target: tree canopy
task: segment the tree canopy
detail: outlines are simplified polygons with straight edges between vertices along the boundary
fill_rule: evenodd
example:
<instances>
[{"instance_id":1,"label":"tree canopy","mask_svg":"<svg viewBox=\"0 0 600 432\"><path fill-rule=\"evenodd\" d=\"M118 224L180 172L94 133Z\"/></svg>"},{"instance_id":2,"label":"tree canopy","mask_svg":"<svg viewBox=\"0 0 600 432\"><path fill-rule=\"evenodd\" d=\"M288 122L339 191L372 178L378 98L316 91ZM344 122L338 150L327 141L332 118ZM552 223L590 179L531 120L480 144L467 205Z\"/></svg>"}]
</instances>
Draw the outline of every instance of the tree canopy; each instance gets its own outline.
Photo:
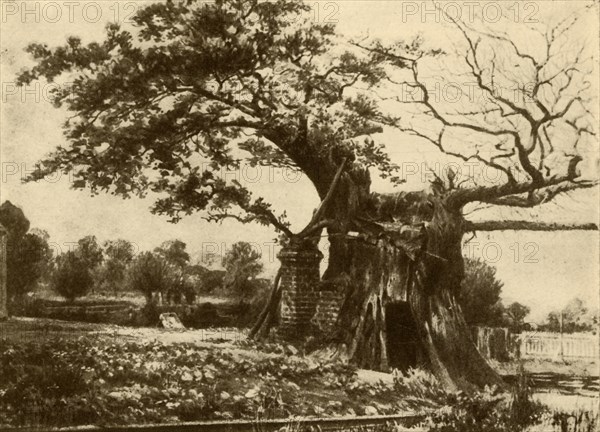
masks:
<instances>
[{"instance_id":1,"label":"tree canopy","mask_svg":"<svg viewBox=\"0 0 600 432\"><path fill-rule=\"evenodd\" d=\"M128 282L131 289L143 293L146 298L147 304L152 303L154 294L166 294L169 289L171 289L176 282L177 276L174 271L173 266L164 258L156 253L148 252L142 252L136 256L128 270Z\"/></svg>"},{"instance_id":2,"label":"tree canopy","mask_svg":"<svg viewBox=\"0 0 600 432\"><path fill-rule=\"evenodd\" d=\"M103 190L126 196L132 194L145 195L149 190L168 194L156 202L154 211L177 217L181 213L207 209L211 220L221 220L229 210L239 210L233 217L284 226L282 218L275 218L262 198L252 199L250 191L236 182L227 183L219 177L220 166L237 167L243 159L248 163L298 167L317 179L315 159L340 163L331 159L333 148L341 145L368 166L378 165L386 174L394 170L388 158L371 140L364 143L357 139L381 128L372 122L378 113L373 102L364 95L353 94L348 90L359 83L368 86L379 80L383 73L374 59L364 51L338 40L332 25L313 23L302 14L310 7L299 1L268 2L228 0L211 3L189 2L152 4L135 15L136 32L122 29L114 24L108 25L105 42L84 46L78 38L70 37L65 46L53 50L42 44L33 44L27 49L39 64L20 76L20 83L27 83L42 76L51 81L66 72L76 75L72 88L57 91L55 101L76 114L65 123L65 134L70 144L69 148L59 148L33 176L38 177L57 170L72 170L75 187L89 187L94 193Z\"/></svg>"},{"instance_id":3,"label":"tree canopy","mask_svg":"<svg viewBox=\"0 0 600 432\"><path fill-rule=\"evenodd\" d=\"M74 251L69 251L57 257L57 265L53 275L52 282L55 291L72 303L77 298L85 295L93 285L93 279L91 271L85 259L79 254Z\"/></svg>"},{"instance_id":4,"label":"tree canopy","mask_svg":"<svg viewBox=\"0 0 600 432\"><path fill-rule=\"evenodd\" d=\"M127 268L134 258L135 249L132 243L123 239L118 239L104 242L104 252L105 258L103 267L101 273L101 278L103 282L107 284L112 288L113 292L117 292L120 287L124 284Z\"/></svg>"},{"instance_id":5,"label":"tree canopy","mask_svg":"<svg viewBox=\"0 0 600 432\"><path fill-rule=\"evenodd\" d=\"M49 82L66 74L74 77L72 86L55 90L55 103L74 113L63 126L69 143L42 161L34 179L56 171L71 171L75 186L127 196L153 191L161 194L153 209L177 220L181 215L203 210L208 220L221 220L226 217L272 225L290 235L283 215L275 215L262 197L254 198L245 185L219 177L220 167L239 167L241 162L299 168L309 177L323 198L342 159L375 169L394 183L402 182L383 145L370 137L385 127L393 127L426 141L459 160L479 162L500 174L501 181L483 185L478 178L457 179L451 169L447 179L438 179L435 190L453 193L452 205L460 207L472 201L522 207L550 201L560 193L596 185L596 179L581 171L581 161L589 156L588 147L595 142L593 99L589 96L590 53L587 45L568 38L585 12L577 11L548 29L531 28L531 44L524 48L506 35L453 20L462 42L453 53L421 50L422 38L392 44L374 40L354 41L337 34L333 24L314 23L304 13L310 6L294 0L272 2L221 0L211 3L188 1L147 5L136 13L132 30L109 24L104 42L84 45L78 37L70 37L64 46L54 48L34 43L27 48L38 64L19 76L22 85L44 76ZM436 65L443 71L445 83L462 76L460 83L472 82L483 96L463 107L433 100L427 88ZM381 102L412 106L411 111L385 110ZM448 62L463 62L453 77ZM464 145L465 134L473 137L474 145ZM572 44L568 53L560 48ZM464 143L459 149L452 142Z\"/></svg>"},{"instance_id":6,"label":"tree canopy","mask_svg":"<svg viewBox=\"0 0 600 432\"><path fill-rule=\"evenodd\" d=\"M226 288L243 296L250 294L251 289L249 281L259 275L263 269L263 265L261 261L261 253L252 247L251 243L243 242L236 242L224 256L222 264L226 272L223 282Z\"/></svg>"},{"instance_id":7,"label":"tree canopy","mask_svg":"<svg viewBox=\"0 0 600 432\"><path fill-rule=\"evenodd\" d=\"M155 249L155 252L163 257L170 263L176 266L181 269L185 268L188 263L189 263L190 257L186 249L186 243L180 240L175 239L163 242L160 246Z\"/></svg>"},{"instance_id":8,"label":"tree canopy","mask_svg":"<svg viewBox=\"0 0 600 432\"><path fill-rule=\"evenodd\" d=\"M77 252L82 259L86 264L89 269L92 270L99 266L103 260L103 252L101 247L98 243L96 237L91 235L81 238L78 242Z\"/></svg>"},{"instance_id":9,"label":"tree canopy","mask_svg":"<svg viewBox=\"0 0 600 432\"><path fill-rule=\"evenodd\" d=\"M30 223L21 209L9 201L5 201L0 207L0 223L7 229L7 282L6 280L8 298L13 300L33 290L40 278L48 269L52 256L52 251L48 243L48 238L40 231L33 230L29 232Z\"/></svg>"},{"instance_id":10,"label":"tree canopy","mask_svg":"<svg viewBox=\"0 0 600 432\"><path fill-rule=\"evenodd\" d=\"M471 325L498 326L502 324L502 320L503 306L500 297L503 283L496 278L496 269L482 260L476 259L465 259L465 276L462 282L461 291L457 298L463 312L466 322Z\"/></svg>"}]
</instances>

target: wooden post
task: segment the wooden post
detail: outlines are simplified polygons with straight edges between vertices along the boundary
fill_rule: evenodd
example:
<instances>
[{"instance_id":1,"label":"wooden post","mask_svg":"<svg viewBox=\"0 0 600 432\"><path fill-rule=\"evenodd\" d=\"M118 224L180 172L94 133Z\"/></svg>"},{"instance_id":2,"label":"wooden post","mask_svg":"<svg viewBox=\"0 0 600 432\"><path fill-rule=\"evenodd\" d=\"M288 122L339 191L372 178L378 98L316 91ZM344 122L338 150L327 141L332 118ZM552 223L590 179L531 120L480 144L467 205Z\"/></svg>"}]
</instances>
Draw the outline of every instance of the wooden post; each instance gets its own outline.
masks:
<instances>
[{"instance_id":1,"label":"wooden post","mask_svg":"<svg viewBox=\"0 0 600 432\"><path fill-rule=\"evenodd\" d=\"M7 239L8 233L4 227L0 223L0 320L4 320L8 317L7 302L8 295L7 292L7 269L6 265L7 259Z\"/></svg>"},{"instance_id":2,"label":"wooden post","mask_svg":"<svg viewBox=\"0 0 600 432\"><path fill-rule=\"evenodd\" d=\"M560 356L561 360L564 360L564 356L563 339L563 311L561 311L560 314Z\"/></svg>"}]
</instances>

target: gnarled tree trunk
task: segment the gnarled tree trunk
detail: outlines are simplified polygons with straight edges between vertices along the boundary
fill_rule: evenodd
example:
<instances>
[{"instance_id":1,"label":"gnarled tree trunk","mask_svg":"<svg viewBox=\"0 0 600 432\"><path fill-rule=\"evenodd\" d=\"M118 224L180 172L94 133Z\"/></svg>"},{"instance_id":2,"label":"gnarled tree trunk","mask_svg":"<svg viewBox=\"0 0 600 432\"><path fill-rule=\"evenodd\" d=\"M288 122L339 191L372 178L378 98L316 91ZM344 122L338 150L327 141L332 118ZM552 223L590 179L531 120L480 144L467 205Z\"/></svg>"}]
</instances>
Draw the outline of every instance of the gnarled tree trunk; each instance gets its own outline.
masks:
<instances>
[{"instance_id":1,"label":"gnarled tree trunk","mask_svg":"<svg viewBox=\"0 0 600 432\"><path fill-rule=\"evenodd\" d=\"M337 342L345 356L360 367L387 370L393 367L421 366L430 369L445 387L451 389L469 389L493 384L502 385L501 379L477 351L455 297L463 276L463 261L461 250L464 221L459 212L448 209L443 199L432 200L433 209L430 220L423 220L422 230L411 230L401 223L381 223L384 229L376 241L362 240L349 241L345 263L348 282L345 299L338 318ZM391 350L414 351L409 358L396 355ZM389 320L396 320L404 323L399 332ZM406 305L394 310L393 305ZM335 266L342 267L339 261Z\"/></svg>"},{"instance_id":2,"label":"gnarled tree trunk","mask_svg":"<svg viewBox=\"0 0 600 432\"><path fill-rule=\"evenodd\" d=\"M467 390L493 384L502 385L502 381L476 349L455 297L463 276L463 258L461 252L461 242L466 224L459 209L448 206L443 194L408 193L390 196L371 194L369 177L367 171L354 168L344 175L325 217L337 221L328 230L330 245L329 262L322 283L342 285L344 297L331 343L336 353L361 367L386 371L396 367L404 369L410 366L420 366L431 370L446 388ZM271 326L271 320L263 318L251 333L259 336ZM327 193L331 178L324 179L320 182L314 182L322 199ZM270 300L279 302L280 294L276 286ZM270 303L265 310L265 316L273 315L274 305ZM359 236L347 236L348 231L357 231Z\"/></svg>"}]
</instances>

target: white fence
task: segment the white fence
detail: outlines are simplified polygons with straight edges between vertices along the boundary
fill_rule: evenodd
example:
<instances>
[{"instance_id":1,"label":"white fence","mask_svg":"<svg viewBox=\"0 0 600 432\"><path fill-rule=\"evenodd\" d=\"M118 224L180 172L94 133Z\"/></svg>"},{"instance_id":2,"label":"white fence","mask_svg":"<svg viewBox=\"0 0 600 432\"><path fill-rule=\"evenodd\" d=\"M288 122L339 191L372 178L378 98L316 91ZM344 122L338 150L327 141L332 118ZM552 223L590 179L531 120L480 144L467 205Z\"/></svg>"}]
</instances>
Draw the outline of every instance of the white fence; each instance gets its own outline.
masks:
<instances>
[{"instance_id":1,"label":"white fence","mask_svg":"<svg viewBox=\"0 0 600 432\"><path fill-rule=\"evenodd\" d=\"M598 336L586 334L565 334L540 332L524 332L517 336L520 355L523 358L599 358L599 341Z\"/></svg>"}]
</instances>

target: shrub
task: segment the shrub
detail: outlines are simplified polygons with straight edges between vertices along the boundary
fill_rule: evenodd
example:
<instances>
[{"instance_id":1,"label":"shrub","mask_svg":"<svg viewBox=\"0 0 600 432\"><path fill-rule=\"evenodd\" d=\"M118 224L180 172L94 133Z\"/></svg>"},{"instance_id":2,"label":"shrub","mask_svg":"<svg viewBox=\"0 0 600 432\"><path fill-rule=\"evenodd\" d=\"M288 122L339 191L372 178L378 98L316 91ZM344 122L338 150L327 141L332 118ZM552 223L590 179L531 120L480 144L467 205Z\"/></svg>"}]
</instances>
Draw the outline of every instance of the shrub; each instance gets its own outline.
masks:
<instances>
[{"instance_id":1,"label":"shrub","mask_svg":"<svg viewBox=\"0 0 600 432\"><path fill-rule=\"evenodd\" d=\"M520 432L531 426L541 422L544 409L543 405L531 399L531 392L528 378L521 369L521 374L509 401L506 396L495 388L486 387L484 391L472 394L460 393L447 396L446 406L432 414L428 420L429 432L479 432L483 431L490 432Z\"/></svg>"},{"instance_id":2,"label":"shrub","mask_svg":"<svg viewBox=\"0 0 600 432\"><path fill-rule=\"evenodd\" d=\"M594 432L599 430L600 422L600 416L597 414L580 408L575 411L570 412L558 411L552 413L552 419L551 424L555 427L559 427L561 432Z\"/></svg>"},{"instance_id":3,"label":"shrub","mask_svg":"<svg viewBox=\"0 0 600 432\"><path fill-rule=\"evenodd\" d=\"M56 351L63 349L64 342L57 340L42 346L28 345L26 349L9 346L0 351L0 388L5 388L0 394L0 411L9 412L15 423L22 425L40 424L49 425L61 425L68 421L79 423L99 420L99 416L91 384L86 380L84 368L80 361L74 362L66 356L57 355Z\"/></svg>"},{"instance_id":4,"label":"shrub","mask_svg":"<svg viewBox=\"0 0 600 432\"><path fill-rule=\"evenodd\" d=\"M183 318L183 323L186 327L199 328L217 327L222 325L221 319L218 314L217 307L211 303L203 303L193 308L192 311Z\"/></svg>"},{"instance_id":5,"label":"shrub","mask_svg":"<svg viewBox=\"0 0 600 432\"><path fill-rule=\"evenodd\" d=\"M141 315L142 319L140 324L143 326L154 326L158 325L160 318L160 313L157 306L154 302L148 302L141 310Z\"/></svg>"},{"instance_id":6,"label":"shrub","mask_svg":"<svg viewBox=\"0 0 600 432\"><path fill-rule=\"evenodd\" d=\"M426 399L441 402L445 401L448 395L432 373L419 369L410 368L405 374L398 370L393 370L393 379L395 391L402 395L414 397L420 399Z\"/></svg>"}]
</instances>

